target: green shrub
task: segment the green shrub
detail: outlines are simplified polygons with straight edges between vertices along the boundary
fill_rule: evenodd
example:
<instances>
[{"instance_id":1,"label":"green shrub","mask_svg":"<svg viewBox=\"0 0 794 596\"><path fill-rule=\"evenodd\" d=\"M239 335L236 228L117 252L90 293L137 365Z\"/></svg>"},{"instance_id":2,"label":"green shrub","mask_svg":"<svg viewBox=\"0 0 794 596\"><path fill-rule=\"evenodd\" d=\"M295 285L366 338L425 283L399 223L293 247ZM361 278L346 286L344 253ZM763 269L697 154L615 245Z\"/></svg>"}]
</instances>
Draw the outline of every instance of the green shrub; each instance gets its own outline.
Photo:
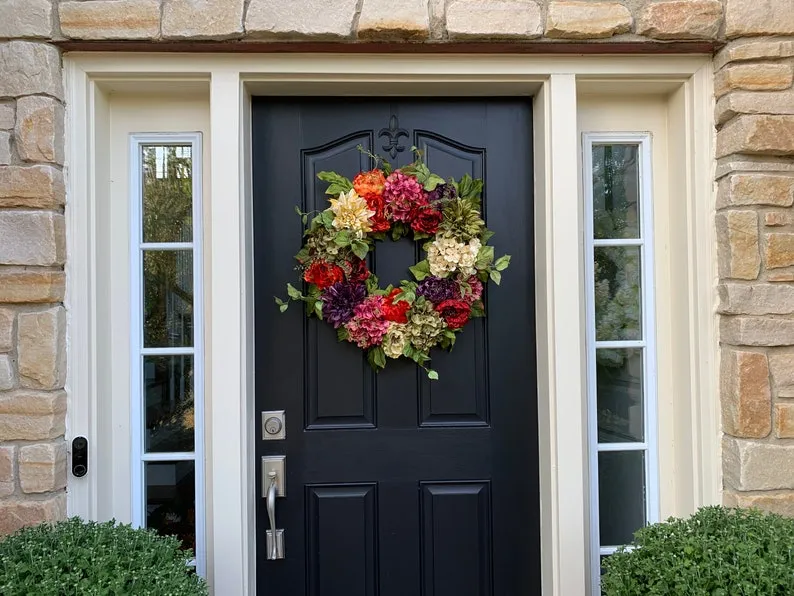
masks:
<instances>
[{"instance_id":1,"label":"green shrub","mask_svg":"<svg viewBox=\"0 0 794 596\"><path fill-rule=\"evenodd\" d=\"M602 596L794 596L794 520L754 510L730 509L719 507L704 507L688 519L672 519L639 530L632 545L607 558L604 563L605 574L602 578Z\"/></svg>"},{"instance_id":2,"label":"green shrub","mask_svg":"<svg viewBox=\"0 0 794 596\"><path fill-rule=\"evenodd\" d=\"M205 583L187 564L193 557L191 550L182 550L180 541L176 538L159 536L153 530L135 529L127 525L117 525L113 522L99 523L82 521L77 517L62 522L26 528L0 541L0 595L7 596L196 596L208 594Z\"/></svg>"}]
</instances>

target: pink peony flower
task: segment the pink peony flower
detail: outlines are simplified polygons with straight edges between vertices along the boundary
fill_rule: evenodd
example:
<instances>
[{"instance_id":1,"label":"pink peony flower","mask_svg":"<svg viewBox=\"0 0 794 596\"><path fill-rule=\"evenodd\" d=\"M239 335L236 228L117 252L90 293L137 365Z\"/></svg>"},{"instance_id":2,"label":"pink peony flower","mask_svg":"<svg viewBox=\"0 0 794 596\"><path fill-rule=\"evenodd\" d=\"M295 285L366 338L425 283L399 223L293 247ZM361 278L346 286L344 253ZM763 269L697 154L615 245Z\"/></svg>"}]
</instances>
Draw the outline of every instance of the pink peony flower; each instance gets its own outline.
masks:
<instances>
[{"instance_id":1,"label":"pink peony flower","mask_svg":"<svg viewBox=\"0 0 794 596\"><path fill-rule=\"evenodd\" d=\"M382 309L384 302L384 296L370 296L355 307L353 316L345 325L348 332L350 341L365 349L381 343L389 327L389 321L384 318Z\"/></svg>"},{"instance_id":2,"label":"pink peony flower","mask_svg":"<svg viewBox=\"0 0 794 596\"><path fill-rule=\"evenodd\" d=\"M463 297L464 301L471 305L482 297L483 289L483 283L475 276L470 276L467 281L471 289L470 291L466 291Z\"/></svg>"},{"instance_id":3,"label":"pink peony flower","mask_svg":"<svg viewBox=\"0 0 794 596\"><path fill-rule=\"evenodd\" d=\"M383 193L387 215L393 220L407 223L411 221L411 213L415 208L428 204L428 199L421 184L417 181L415 177L406 175L398 170L389 175L386 181Z\"/></svg>"}]
</instances>

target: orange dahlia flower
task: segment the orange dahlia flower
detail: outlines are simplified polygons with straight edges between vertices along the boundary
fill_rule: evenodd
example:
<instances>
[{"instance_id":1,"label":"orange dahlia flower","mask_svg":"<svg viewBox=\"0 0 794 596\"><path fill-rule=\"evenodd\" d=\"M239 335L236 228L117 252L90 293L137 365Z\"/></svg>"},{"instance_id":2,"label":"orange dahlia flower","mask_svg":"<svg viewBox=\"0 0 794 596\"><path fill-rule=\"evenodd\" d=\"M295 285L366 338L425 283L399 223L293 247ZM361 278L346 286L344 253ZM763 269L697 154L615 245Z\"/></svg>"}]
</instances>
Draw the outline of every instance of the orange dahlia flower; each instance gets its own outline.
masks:
<instances>
[{"instance_id":1,"label":"orange dahlia flower","mask_svg":"<svg viewBox=\"0 0 794 596\"><path fill-rule=\"evenodd\" d=\"M355 176L353 180L353 185L354 189L358 195L366 199L382 196L386 180L383 172L379 169L374 169L367 172L362 172Z\"/></svg>"}]
</instances>

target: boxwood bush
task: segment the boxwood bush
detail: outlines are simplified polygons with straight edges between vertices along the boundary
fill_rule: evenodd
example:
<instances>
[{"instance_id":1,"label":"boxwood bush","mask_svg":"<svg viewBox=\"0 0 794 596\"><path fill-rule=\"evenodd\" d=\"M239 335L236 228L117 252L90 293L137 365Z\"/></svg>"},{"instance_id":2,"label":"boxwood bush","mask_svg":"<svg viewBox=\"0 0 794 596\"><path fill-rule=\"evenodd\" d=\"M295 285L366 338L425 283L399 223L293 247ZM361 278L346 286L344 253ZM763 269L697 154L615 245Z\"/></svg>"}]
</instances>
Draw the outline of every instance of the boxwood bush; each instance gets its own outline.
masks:
<instances>
[{"instance_id":1,"label":"boxwood bush","mask_svg":"<svg viewBox=\"0 0 794 596\"><path fill-rule=\"evenodd\" d=\"M794 520L754 510L730 509L715 506L702 508L689 519L672 519L638 530L633 543L605 560L602 587L602 596L794 596Z\"/></svg>"},{"instance_id":2,"label":"boxwood bush","mask_svg":"<svg viewBox=\"0 0 794 596\"><path fill-rule=\"evenodd\" d=\"M153 530L135 529L127 525L117 525L113 522L100 523L84 522L77 517L65 521L25 528L0 541L0 594L7 596L202 596L208 593L205 583L187 564L193 557L191 550L182 550L180 541L176 538L159 536Z\"/></svg>"}]
</instances>

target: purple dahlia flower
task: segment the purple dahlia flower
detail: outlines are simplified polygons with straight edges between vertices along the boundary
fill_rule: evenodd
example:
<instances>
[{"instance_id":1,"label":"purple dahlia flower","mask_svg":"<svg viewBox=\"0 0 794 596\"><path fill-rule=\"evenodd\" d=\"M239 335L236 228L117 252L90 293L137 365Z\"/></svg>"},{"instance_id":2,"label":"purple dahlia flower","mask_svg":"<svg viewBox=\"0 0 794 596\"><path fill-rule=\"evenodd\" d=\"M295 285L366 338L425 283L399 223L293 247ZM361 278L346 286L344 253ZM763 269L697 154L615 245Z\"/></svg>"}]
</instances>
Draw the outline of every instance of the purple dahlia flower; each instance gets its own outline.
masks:
<instances>
[{"instance_id":1,"label":"purple dahlia flower","mask_svg":"<svg viewBox=\"0 0 794 596\"><path fill-rule=\"evenodd\" d=\"M417 288L416 295L423 296L435 305L446 300L461 298L461 292L458 283L453 279L446 279L433 276L429 276L419 283Z\"/></svg>"},{"instance_id":2,"label":"purple dahlia flower","mask_svg":"<svg viewBox=\"0 0 794 596\"><path fill-rule=\"evenodd\" d=\"M321 298L323 305L323 319L331 323L336 329L348 322L353 316L355 307L364 300L367 294L365 284L348 282L337 282L325 290Z\"/></svg>"},{"instance_id":3,"label":"purple dahlia flower","mask_svg":"<svg viewBox=\"0 0 794 596\"><path fill-rule=\"evenodd\" d=\"M454 199L458 196L454 186L448 183L438 184L434 190L427 193L428 199L432 202L442 200Z\"/></svg>"}]
</instances>

